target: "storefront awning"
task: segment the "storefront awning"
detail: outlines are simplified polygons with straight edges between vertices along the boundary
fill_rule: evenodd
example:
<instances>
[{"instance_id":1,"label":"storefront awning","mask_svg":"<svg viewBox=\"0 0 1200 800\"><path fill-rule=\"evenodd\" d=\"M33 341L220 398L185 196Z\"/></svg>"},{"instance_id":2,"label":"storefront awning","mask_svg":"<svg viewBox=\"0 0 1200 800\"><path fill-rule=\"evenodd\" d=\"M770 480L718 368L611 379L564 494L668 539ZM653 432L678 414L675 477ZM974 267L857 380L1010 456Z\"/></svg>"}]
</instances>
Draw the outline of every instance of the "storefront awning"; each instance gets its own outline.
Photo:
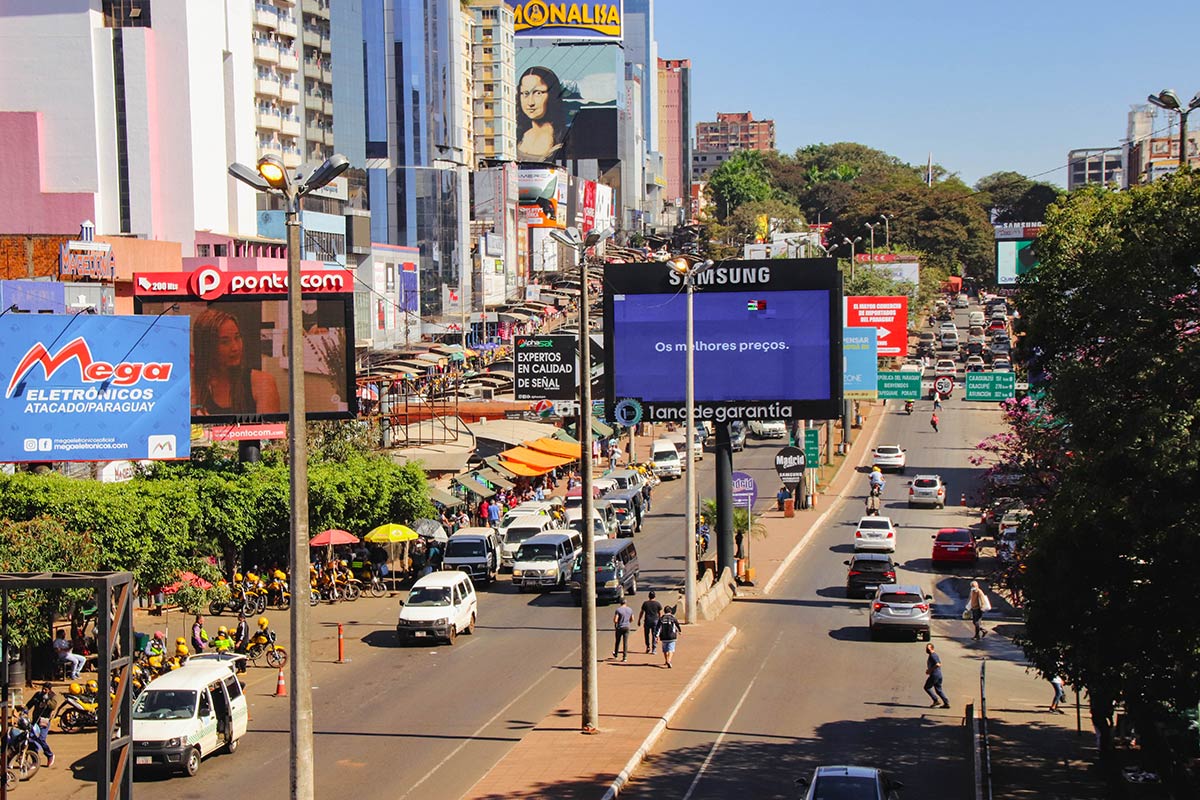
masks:
<instances>
[{"instance_id":1,"label":"storefront awning","mask_svg":"<svg viewBox=\"0 0 1200 800\"><path fill-rule=\"evenodd\" d=\"M429 486L429 496L432 501L448 508L457 506L463 503L462 499L437 487Z\"/></svg>"},{"instance_id":2,"label":"storefront awning","mask_svg":"<svg viewBox=\"0 0 1200 800\"><path fill-rule=\"evenodd\" d=\"M518 474L508 469L510 465L504 462L497 456L491 456L484 459L485 464L502 477L509 478L517 478Z\"/></svg>"},{"instance_id":3,"label":"storefront awning","mask_svg":"<svg viewBox=\"0 0 1200 800\"><path fill-rule=\"evenodd\" d=\"M501 452L500 456L510 462L520 463L547 471L569 463L575 459L561 457L533 450L523 446L519 446Z\"/></svg>"},{"instance_id":4,"label":"storefront awning","mask_svg":"<svg viewBox=\"0 0 1200 800\"><path fill-rule=\"evenodd\" d=\"M417 360L431 363L437 365L442 365L446 363L448 357L444 355L436 353L421 353L416 356Z\"/></svg>"},{"instance_id":5,"label":"storefront awning","mask_svg":"<svg viewBox=\"0 0 1200 800\"><path fill-rule=\"evenodd\" d=\"M480 469L471 474L481 478L489 483L502 489L512 489L516 485L493 470L487 469Z\"/></svg>"},{"instance_id":6,"label":"storefront awning","mask_svg":"<svg viewBox=\"0 0 1200 800\"><path fill-rule=\"evenodd\" d=\"M535 477L543 475L551 471L553 467L542 468L528 465L517 462L506 461L502 461L504 469L511 472L515 475L523 477Z\"/></svg>"},{"instance_id":7,"label":"storefront awning","mask_svg":"<svg viewBox=\"0 0 1200 800\"><path fill-rule=\"evenodd\" d=\"M572 462L581 459L581 449L578 443L572 444L556 439L543 437L535 440L524 442L523 446L536 451L563 458L569 458Z\"/></svg>"},{"instance_id":8,"label":"storefront awning","mask_svg":"<svg viewBox=\"0 0 1200 800\"><path fill-rule=\"evenodd\" d=\"M454 478L454 482L469 492L482 499L486 499L491 497L495 494L494 490L489 489L477 481L472 477L466 476Z\"/></svg>"},{"instance_id":9,"label":"storefront awning","mask_svg":"<svg viewBox=\"0 0 1200 800\"><path fill-rule=\"evenodd\" d=\"M573 437L564 429L560 429L555 432L554 437L555 439L579 446L579 441Z\"/></svg>"}]
</instances>

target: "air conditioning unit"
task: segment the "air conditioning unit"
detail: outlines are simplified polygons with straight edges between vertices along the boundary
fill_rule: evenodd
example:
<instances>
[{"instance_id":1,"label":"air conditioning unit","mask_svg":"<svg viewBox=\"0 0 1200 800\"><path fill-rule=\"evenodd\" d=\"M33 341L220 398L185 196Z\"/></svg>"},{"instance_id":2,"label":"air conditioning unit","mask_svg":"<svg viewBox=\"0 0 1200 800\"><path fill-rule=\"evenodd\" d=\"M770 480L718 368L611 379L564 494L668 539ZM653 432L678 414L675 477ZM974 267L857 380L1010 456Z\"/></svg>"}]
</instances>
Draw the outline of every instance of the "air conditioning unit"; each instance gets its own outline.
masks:
<instances>
[{"instance_id":1,"label":"air conditioning unit","mask_svg":"<svg viewBox=\"0 0 1200 800\"><path fill-rule=\"evenodd\" d=\"M479 396L481 400L492 401L494 398L494 388L479 388Z\"/></svg>"}]
</instances>

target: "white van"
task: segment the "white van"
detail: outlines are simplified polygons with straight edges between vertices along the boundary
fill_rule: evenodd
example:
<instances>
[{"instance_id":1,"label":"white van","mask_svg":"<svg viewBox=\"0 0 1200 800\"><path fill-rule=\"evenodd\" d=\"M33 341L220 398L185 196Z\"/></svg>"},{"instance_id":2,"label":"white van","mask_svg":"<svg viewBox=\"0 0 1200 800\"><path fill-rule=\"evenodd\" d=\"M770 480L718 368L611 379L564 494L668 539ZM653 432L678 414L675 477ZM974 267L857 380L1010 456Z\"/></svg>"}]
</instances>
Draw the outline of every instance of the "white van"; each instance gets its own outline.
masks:
<instances>
[{"instance_id":1,"label":"white van","mask_svg":"<svg viewBox=\"0 0 1200 800\"><path fill-rule=\"evenodd\" d=\"M240 684L230 663L197 659L150 682L134 701L132 713L134 766L178 770L193 777L200 767L201 759L224 747L230 754L237 750L240 739L247 733L248 705Z\"/></svg>"},{"instance_id":2,"label":"white van","mask_svg":"<svg viewBox=\"0 0 1200 800\"><path fill-rule=\"evenodd\" d=\"M609 538L610 532L606 518L598 511L593 508L593 537L598 540ZM584 530L582 523L583 513L581 507L567 510L566 521L569 528L582 534Z\"/></svg>"},{"instance_id":3,"label":"white van","mask_svg":"<svg viewBox=\"0 0 1200 800\"><path fill-rule=\"evenodd\" d=\"M651 446L651 457L654 473L663 478L681 478L682 467L678 453L673 443L666 439L658 439Z\"/></svg>"},{"instance_id":4,"label":"white van","mask_svg":"<svg viewBox=\"0 0 1200 800\"><path fill-rule=\"evenodd\" d=\"M444 570L426 575L415 582L401 608L397 625L397 638L401 644L418 640L444 639L451 645L459 633L473 635L477 617L477 594L470 578L465 572Z\"/></svg>"},{"instance_id":5,"label":"white van","mask_svg":"<svg viewBox=\"0 0 1200 800\"><path fill-rule=\"evenodd\" d=\"M528 587L539 588L556 588L564 586L572 571L576 557L582 548L582 538L579 532L571 530L550 530L532 537L521 543L514 557L512 573L512 579L522 592Z\"/></svg>"},{"instance_id":6,"label":"white van","mask_svg":"<svg viewBox=\"0 0 1200 800\"><path fill-rule=\"evenodd\" d=\"M550 516L543 514L534 514L515 517L507 526L501 528L501 567L512 568L514 556L521 543L532 537L555 527L555 522Z\"/></svg>"}]
</instances>

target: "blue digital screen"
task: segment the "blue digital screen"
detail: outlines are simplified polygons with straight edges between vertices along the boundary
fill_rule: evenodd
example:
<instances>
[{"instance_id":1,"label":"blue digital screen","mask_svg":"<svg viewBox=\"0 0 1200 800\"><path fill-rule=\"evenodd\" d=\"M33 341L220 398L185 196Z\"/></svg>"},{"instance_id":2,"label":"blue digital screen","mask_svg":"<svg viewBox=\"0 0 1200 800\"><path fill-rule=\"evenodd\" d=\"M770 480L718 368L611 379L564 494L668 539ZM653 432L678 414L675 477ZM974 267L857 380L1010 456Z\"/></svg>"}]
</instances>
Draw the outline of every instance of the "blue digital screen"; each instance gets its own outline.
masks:
<instances>
[{"instance_id":1,"label":"blue digital screen","mask_svg":"<svg viewBox=\"0 0 1200 800\"><path fill-rule=\"evenodd\" d=\"M826 290L791 290L787 291L697 292L694 296L695 402L827 400L838 394L830 382L830 293ZM613 377L615 396L665 403L685 401L686 293L678 293L616 295L613 299Z\"/></svg>"}]
</instances>

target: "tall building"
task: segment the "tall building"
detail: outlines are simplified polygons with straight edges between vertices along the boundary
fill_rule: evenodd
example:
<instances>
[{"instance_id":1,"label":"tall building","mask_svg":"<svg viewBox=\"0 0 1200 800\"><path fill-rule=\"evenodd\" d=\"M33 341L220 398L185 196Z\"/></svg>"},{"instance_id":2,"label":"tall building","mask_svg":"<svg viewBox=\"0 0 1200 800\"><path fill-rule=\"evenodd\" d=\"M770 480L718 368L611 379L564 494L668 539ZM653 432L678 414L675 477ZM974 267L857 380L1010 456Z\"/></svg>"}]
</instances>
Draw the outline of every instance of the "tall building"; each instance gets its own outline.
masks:
<instances>
[{"instance_id":1,"label":"tall building","mask_svg":"<svg viewBox=\"0 0 1200 800\"><path fill-rule=\"evenodd\" d=\"M659 127L658 150L663 154L666 176L668 202L678 209L690 201L691 170L692 166L690 139L690 59L668 60L659 58L658 63L658 107Z\"/></svg>"},{"instance_id":2,"label":"tall building","mask_svg":"<svg viewBox=\"0 0 1200 800\"><path fill-rule=\"evenodd\" d=\"M1092 184L1108 185L1113 184L1121 185L1123 179L1124 155L1120 147L1076 149L1068 152L1067 190L1071 191L1083 185Z\"/></svg>"},{"instance_id":3,"label":"tall building","mask_svg":"<svg viewBox=\"0 0 1200 800\"><path fill-rule=\"evenodd\" d=\"M1153 180L1176 171L1179 165L1178 114L1148 105L1134 105L1128 114L1127 137L1125 148L1125 185L1130 185ZM1188 146L1187 163L1194 168L1200 165L1200 135L1191 130L1188 134Z\"/></svg>"},{"instance_id":4,"label":"tall building","mask_svg":"<svg viewBox=\"0 0 1200 800\"><path fill-rule=\"evenodd\" d=\"M657 147L659 138L658 127L659 123L657 105L654 101L658 96L658 45L655 37L654 22L654 0L624 0L623 38L626 64L640 66L644 76L642 90L644 97L649 99L642 109L642 130L646 138L646 147L648 151Z\"/></svg>"},{"instance_id":5,"label":"tall building","mask_svg":"<svg viewBox=\"0 0 1200 800\"><path fill-rule=\"evenodd\" d=\"M700 151L753 149L766 151L775 149L775 125L773 120L755 120L750 112L742 113L718 113L716 122L698 122L696 129L696 150Z\"/></svg>"},{"instance_id":6,"label":"tall building","mask_svg":"<svg viewBox=\"0 0 1200 800\"><path fill-rule=\"evenodd\" d=\"M474 20L471 49L473 88L471 117L475 163L491 161L513 161L517 160L516 143L515 52L512 8L502 0L474 0L470 7Z\"/></svg>"}]
</instances>

